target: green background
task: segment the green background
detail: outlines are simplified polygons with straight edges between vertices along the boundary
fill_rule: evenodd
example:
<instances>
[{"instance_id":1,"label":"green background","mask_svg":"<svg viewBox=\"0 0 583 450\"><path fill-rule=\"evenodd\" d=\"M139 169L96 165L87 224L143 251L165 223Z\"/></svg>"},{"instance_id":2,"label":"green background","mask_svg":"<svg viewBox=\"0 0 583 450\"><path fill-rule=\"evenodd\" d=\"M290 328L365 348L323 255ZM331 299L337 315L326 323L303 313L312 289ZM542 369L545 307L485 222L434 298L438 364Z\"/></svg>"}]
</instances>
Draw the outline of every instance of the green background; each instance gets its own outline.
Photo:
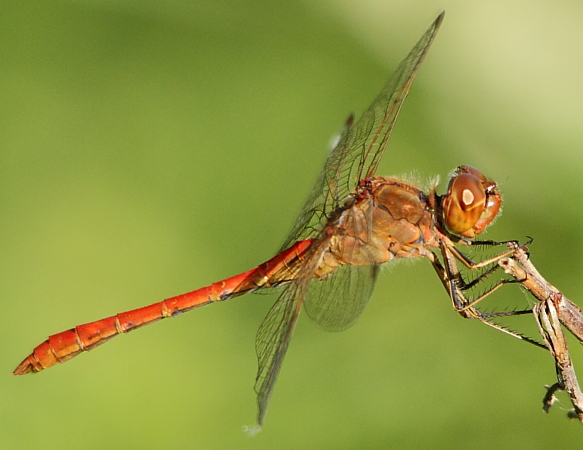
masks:
<instances>
[{"instance_id":1,"label":"green background","mask_svg":"<svg viewBox=\"0 0 583 450\"><path fill-rule=\"evenodd\" d=\"M251 439L240 428L254 424L255 331L275 298L253 295L201 309L119 338L100 349L35 376L13 377L10 371L49 334L200 287L248 269L270 258L283 242L325 158L328 142L351 112L363 112L400 61L443 8L448 15L403 109L379 172L381 176L417 173L420 180L446 174L459 164L472 164L501 184L505 212L486 236L498 240L533 236L532 259L542 274L573 300L583 305L582 202L583 5L577 1L302 1L87 1L3 2L0 20L0 299L0 449L60 448L193 449L572 448L583 442L583 427L565 417L569 404L564 396L547 416L540 411L545 384L554 382L554 364L549 354L455 314L429 263L396 264L382 273L370 304L358 323L344 333L325 333L303 316L295 335L273 396L264 431ZM513 285L497 295L496 306L505 307L529 298ZM576 367L583 371L581 348L571 344ZM534 334L530 317L523 325Z\"/></svg>"}]
</instances>

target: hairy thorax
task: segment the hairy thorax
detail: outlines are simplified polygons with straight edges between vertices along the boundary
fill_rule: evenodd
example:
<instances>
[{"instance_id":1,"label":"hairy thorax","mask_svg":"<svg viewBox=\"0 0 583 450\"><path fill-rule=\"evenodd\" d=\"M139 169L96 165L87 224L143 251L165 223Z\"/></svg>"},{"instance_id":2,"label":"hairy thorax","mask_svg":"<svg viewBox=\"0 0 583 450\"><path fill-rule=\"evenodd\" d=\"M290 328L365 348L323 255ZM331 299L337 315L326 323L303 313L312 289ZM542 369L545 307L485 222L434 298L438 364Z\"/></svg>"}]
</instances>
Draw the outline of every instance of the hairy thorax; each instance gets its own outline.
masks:
<instances>
[{"instance_id":1,"label":"hairy thorax","mask_svg":"<svg viewBox=\"0 0 583 450\"><path fill-rule=\"evenodd\" d=\"M378 265L395 258L421 257L427 254L423 247L437 245L435 231L432 226L432 210L429 204L429 197L420 189L410 184L391 178L375 177L364 182L357 193L338 213L337 218L328 225L328 232L330 236L329 249L324 255L318 275L324 276L342 264L363 265Z\"/></svg>"}]
</instances>

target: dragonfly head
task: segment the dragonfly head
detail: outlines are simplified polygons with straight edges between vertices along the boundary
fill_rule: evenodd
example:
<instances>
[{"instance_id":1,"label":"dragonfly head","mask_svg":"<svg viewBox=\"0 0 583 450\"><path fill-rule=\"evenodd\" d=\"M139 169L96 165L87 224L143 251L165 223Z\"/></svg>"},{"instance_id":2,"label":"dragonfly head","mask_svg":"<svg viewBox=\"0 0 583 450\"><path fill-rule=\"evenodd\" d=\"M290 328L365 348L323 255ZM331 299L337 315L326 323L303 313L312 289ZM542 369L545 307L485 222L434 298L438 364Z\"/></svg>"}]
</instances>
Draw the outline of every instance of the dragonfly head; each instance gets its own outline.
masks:
<instances>
[{"instance_id":1,"label":"dragonfly head","mask_svg":"<svg viewBox=\"0 0 583 450\"><path fill-rule=\"evenodd\" d=\"M448 230L455 235L467 238L473 238L480 233L493 222L500 211L501 201L501 196L496 188L496 184L488 179L478 170L470 166L462 165L457 168L450 180L447 191L442 198L443 221Z\"/></svg>"}]
</instances>

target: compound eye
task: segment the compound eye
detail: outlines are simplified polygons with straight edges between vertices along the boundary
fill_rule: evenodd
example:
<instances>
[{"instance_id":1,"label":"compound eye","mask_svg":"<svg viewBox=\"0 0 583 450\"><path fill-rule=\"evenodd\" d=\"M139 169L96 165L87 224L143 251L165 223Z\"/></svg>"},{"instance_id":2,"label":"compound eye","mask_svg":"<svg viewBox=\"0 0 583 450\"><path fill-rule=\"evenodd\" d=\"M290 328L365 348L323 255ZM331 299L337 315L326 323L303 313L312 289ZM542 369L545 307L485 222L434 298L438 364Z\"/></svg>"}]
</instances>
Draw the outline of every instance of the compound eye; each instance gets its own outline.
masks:
<instances>
[{"instance_id":1,"label":"compound eye","mask_svg":"<svg viewBox=\"0 0 583 450\"><path fill-rule=\"evenodd\" d=\"M454 234L470 238L476 236L476 231L474 228L480 219L486 208L486 201L487 195L481 180L471 173L461 173L452 178L443 202L444 221L447 228Z\"/></svg>"},{"instance_id":2,"label":"compound eye","mask_svg":"<svg viewBox=\"0 0 583 450\"><path fill-rule=\"evenodd\" d=\"M451 233L468 238L473 238L494 221L500 211L501 203L501 195L496 189L496 184L488 179L478 170L470 166L461 165L457 168L450 181L447 192L442 198L443 223Z\"/></svg>"}]
</instances>

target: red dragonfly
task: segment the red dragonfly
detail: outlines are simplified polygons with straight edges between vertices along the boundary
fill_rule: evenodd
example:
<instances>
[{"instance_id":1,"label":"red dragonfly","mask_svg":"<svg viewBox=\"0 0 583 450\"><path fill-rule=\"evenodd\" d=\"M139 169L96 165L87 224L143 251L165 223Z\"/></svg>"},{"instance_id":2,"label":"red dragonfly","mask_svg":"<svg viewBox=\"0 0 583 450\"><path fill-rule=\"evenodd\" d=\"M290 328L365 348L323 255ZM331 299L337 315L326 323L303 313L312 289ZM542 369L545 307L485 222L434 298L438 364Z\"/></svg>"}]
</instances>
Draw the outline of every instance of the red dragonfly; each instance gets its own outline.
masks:
<instances>
[{"instance_id":1,"label":"red dragonfly","mask_svg":"<svg viewBox=\"0 0 583 450\"><path fill-rule=\"evenodd\" d=\"M495 265L471 283L464 283L457 262L470 269L485 267L510 253L506 252L476 264L462 254L453 244L467 245L492 222L499 212L501 197L494 183L472 167L460 166L453 174L446 193L440 197L433 186L428 194L415 186L397 179L374 176L405 98L443 20L441 13L402 62L380 94L358 121L349 119L337 144L329 155L319 178L282 250L273 258L253 269L203 288L144 307L76 327L52 336L35 348L13 372L17 375L40 371L98 346L115 336L167 317L172 317L197 307L265 288L283 287L281 294L259 328L256 339L258 366L255 388L258 399L258 426L263 424L267 406L302 306L310 318L327 330L342 330L352 325L359 316L370 298L380 265L395 258L428 257L445 287L456 310L465 317L473 318L520 338L527 339L490 321L492 317L517 313L482 313L474 305L486 295L504 284L505 280L500 281L484 295L469 301L463 291L495 270Z\"/></svg>"}]
</instances>

